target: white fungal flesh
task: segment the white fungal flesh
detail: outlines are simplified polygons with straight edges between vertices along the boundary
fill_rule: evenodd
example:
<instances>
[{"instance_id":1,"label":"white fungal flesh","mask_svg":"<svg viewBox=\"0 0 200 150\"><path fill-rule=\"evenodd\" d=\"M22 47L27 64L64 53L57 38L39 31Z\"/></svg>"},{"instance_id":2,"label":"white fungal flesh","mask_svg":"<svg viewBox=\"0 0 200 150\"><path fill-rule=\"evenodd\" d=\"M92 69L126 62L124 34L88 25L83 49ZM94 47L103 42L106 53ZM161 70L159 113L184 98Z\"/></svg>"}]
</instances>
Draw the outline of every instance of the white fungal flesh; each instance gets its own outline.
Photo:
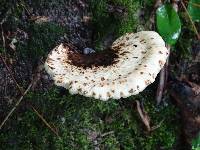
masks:
<instances>
[{"instance_id":1,"label":"white fungal flesh","mask_svg":"<svg viewBox=\"0 0 200 150\"><path fill-rule=\"evenodd\" d=\"M159 35L159 34L153 31L142 31L137 33L129 33L119 38L112 44L112 48L118 56L116 59L116 63L108 66L102 66L87 68L78 67L66 62L71 60L68 55L69 48L62 44L57 47L49 54L45 64L45 68L47 72L51 75L54 80L56 85L64 87L69 90L70 94L79 94L83 95L87 97L93 97L97 99L103 100L107 100L110 98L116 99L125 98L132 95L135 95L142 91L150 84L154 81L157 75L161 69L164 65L169 54L169 52L165 46L163 39Z\"/></svg>"}]
</instances>

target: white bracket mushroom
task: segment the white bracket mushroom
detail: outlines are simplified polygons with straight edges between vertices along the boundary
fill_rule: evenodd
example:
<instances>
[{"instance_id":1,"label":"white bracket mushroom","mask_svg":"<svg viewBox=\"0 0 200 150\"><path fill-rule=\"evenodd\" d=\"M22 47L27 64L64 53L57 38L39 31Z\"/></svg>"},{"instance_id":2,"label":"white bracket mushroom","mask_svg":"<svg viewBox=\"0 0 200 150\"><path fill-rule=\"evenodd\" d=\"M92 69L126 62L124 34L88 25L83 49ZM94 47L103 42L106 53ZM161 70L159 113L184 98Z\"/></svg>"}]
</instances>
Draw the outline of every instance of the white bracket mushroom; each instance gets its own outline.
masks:
<instances>
[{"instance_id":1,"label":"white bracket mushroom","mask_svg":"<svg viewBox=\"0 0 200 150\"><path fill-rule=\"evenodd\" d=\"M116 99L125 98L130 96L135 95L142 91L150 84L155 81L156 76L164 65L169 54L168 50L165 46L165 43L158 33L151 31L143 31L136 33L128 33L121 37L116 40L112 45L110 49L101 52L95 53L90 53L86 55L77 52L69 45L61 44L52 50L49 55L45 63L45 68L46 70L54 80L56 85L61 86L69 90L70 94L78 94L83 95L87 97L93 97L97 99L103 100L107 100L110 98Z\"/></svg>"}]
</instances>

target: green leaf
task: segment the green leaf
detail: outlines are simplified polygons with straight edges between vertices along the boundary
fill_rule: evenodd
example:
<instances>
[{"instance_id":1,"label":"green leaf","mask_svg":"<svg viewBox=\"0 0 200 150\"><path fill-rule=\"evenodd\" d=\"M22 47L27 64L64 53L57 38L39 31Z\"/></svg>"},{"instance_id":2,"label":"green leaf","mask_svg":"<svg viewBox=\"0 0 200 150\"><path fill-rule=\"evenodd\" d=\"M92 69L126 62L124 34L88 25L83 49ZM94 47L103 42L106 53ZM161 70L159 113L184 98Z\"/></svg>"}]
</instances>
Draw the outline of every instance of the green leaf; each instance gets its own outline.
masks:
<instances>
[{"instance_id":1,"label":"green leaf","mask_svg":"<svg viewBox=\"0 0 200 150\"><path fill-rule=\"evenodd\" d=\"M181 23L179 17L177 13L172 6L173 5L167 4L166 4L159 7L156 12L156 22L158 31L165 41L167 43L171 45L175 44L177 40L178 39L181 32Z\"/></svg>"},{"instance_id":2,"label":"green leaf","mask_svg":"<svg viewBox=\"0 0 200 150\"><path fill-rule=\"evenodd\" d=\"M200 133L196 138L192 140L192 150L200 150Z\"/></svg>"},{"instance_id":3,"label":"green leaf","mask_svg":"<svg viewBox=\"0 0 200 150\"><path fill-rule=\"evenodd\" d=\"M187 8L190 15L193 21L198 21L199 23L200 19L200 0L190 0L188 6L188 8Z\"/></svg>"}]
</instances>

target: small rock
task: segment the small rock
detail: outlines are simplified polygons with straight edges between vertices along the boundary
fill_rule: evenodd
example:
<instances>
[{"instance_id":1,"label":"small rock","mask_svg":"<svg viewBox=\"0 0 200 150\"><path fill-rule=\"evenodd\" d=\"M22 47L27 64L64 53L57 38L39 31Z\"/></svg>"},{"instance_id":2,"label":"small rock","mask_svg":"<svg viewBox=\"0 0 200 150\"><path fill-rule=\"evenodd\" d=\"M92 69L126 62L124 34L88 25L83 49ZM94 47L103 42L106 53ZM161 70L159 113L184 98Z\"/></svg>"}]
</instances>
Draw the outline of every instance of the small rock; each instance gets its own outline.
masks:
<instances>
[{"instance_id":1,"label":"small rock","mask_svg":"<svg viewBox=\"0 0 200 150\"><path fill-rule=\"evenodd\" d=\"M96 51L94 49L86 47L85 49L84 47L83 53L86 54L94 53Z\"/></svg>"}]
</instances>

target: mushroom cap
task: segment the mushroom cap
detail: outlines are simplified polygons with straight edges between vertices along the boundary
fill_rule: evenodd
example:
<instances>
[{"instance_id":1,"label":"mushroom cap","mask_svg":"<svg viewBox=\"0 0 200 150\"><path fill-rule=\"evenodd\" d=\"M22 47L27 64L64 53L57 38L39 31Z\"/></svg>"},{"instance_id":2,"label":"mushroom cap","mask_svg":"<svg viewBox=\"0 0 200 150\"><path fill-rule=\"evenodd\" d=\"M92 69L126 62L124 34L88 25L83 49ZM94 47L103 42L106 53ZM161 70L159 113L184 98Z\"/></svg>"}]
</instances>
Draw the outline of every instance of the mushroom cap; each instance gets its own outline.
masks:
<instances>
[{"instance_id":1,"label":"mushroom cap","mask_svg":"<svg viewBox=\"0 0 200 150\"><path fill-rule=\"evenodd\" d=\"M72 46L65 44L61 44L53 49L49 54L47 59L45 63L45 68L48 73L52 77L55 82L56 86L61 86L69 90L70 94L78 94L83 95L87 97L94 97L95 99L106 100L110 98L116 99L125 98L130 96L135 95L142 91L150 84L155 81L156 76L164 65L169 54L169 50L165 47L165 43L158 33L151 31L143 31L136 33L128 33L121 37L116 40L112 45L110 49L102 51L98 53L91 53L87 55L81 54L76 51L74 51Z\"/></svg>"}]
</instances>

